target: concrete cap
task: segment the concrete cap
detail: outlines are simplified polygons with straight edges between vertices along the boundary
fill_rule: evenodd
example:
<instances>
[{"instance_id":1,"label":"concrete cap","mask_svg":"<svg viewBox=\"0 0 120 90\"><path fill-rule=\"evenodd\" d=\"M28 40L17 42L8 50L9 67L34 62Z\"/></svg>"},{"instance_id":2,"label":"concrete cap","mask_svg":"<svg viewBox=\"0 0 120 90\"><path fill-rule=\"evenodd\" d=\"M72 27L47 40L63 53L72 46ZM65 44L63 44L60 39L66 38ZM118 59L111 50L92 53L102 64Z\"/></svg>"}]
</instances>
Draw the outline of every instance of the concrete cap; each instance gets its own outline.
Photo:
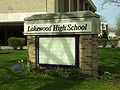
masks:
<instances>
[{"instance_id":1,"label":"concrete cap","mask_svg":"<svg viewBox=\"0 0 120 90\"><path fill-rule=\"evenodd\" d=\"M90 11L78 11L74 12L69 12L55 13L51 13L43 14L39 14L33 15L24 19L26 21L40 20L44 20L53 19L59 19L63 18L61 19L74 18L88 18L92 17L99 18L101 17L97 14Z\"/></svg>"}]
</instances>

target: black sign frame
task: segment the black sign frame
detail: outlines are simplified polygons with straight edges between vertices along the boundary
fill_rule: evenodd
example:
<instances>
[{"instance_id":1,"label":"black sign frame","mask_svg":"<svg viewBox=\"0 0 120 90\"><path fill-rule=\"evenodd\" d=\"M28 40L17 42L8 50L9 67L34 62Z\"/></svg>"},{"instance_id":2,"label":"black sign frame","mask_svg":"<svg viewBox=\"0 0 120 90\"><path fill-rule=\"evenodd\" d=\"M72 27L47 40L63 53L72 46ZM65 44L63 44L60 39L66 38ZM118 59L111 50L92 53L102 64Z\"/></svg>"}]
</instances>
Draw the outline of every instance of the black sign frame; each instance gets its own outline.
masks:
<instances>
[{"instance_id":1,"label":"black sign frame","mask_svg":"<svg viewBox=\"0 0 120 90\"><path fill-rule=\"evenodd\" d=\"M79 57L80 53L79 55L79 49L80 45L79 47L80 42L79 37L80 39L80 35L74 34L69 34L65 35L40 35L35 37L36 43L36 68L39 64L39 66L47 67L45 66L50 67L58 67L56 66L63 67L79 67L80 64L79 61L80 63L79 59L80 55ZM66 65L52 64L40 64L39 59L39 38L50 38L48 37L52 38L59 37L75 37L75 65Z\"/></svg>"}]
</instances>

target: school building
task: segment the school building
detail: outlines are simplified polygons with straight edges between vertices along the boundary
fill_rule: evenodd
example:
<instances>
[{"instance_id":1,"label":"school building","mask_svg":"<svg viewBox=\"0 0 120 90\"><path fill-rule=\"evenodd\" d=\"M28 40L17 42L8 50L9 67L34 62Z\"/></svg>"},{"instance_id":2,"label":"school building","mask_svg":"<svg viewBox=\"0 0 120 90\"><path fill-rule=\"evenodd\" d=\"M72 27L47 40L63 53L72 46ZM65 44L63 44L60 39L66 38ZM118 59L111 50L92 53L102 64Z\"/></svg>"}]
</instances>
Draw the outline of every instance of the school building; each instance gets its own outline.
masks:
<instances>
[{"instance_id":1,"label":"school building","mask_svg":"<svg viewBox=\"0 0 120 90\"><path fill-rule=\"evenodd\" d=\"M26 38L27 37L23 35L24 27L24 18L25 18L32 15L37 14L46 13L50 13L65 12L82 11L89 10L93 12L97 11L96 10L96 7L92 1L90 0L0 0L0 40L2 45L8 45L7 41L9 37L22 37Z\"/></svg>"}]
</instances>

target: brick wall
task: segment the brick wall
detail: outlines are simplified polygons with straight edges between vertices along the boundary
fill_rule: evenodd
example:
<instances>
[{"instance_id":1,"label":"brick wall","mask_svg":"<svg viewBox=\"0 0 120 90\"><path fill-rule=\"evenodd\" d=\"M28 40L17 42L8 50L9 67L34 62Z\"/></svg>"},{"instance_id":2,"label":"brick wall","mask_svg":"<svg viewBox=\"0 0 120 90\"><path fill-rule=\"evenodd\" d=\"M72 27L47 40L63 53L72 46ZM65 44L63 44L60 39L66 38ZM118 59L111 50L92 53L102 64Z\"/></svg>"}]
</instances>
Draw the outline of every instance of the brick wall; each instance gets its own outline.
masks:
<instances>
[{"instance_id":1,"label":"brick wall","mask_svg":"<svg viewBox=\"0 0 120 90\"><path fill-rule=\"evenodd\" d=\"M98 74L98 59L97 50L98 52L97 47L98 44L97 39L97 35L92 35L94 34L88 35L82 34L84 35L80 35L80 45L79 43L80 47L79 49L80 53L80 57L79 59L80 65L79 65L81 73L95 76L96 75ZM35 36L28 36L28 41L27 45L28 43L28 49L29 59L32 63L34 69L35 68L36 60L34 59L36 59L35 55L36 57L35 52L36 52L35 49Z\"/></svg>"},{"instance_id":2,"label":"brick wall","mask_svg":"<svg viewBox=\"0 0 120 90\"><path fill-rule=\"evenodd\" d=\"M97 53L98 49L97 51L98 44L97 39L97 35L80 35L80 49L79 47L80 51L80 67L81 73L86 74L93 75L97 75L98 69L98 57Z\"/></svg>"},{"instance_id":3,"label":"brick wall","mask_svg":"<svg viewBox=\"0 0 120 90\"><path fill-rule=\"evenodd\" d=\"M28 59L32 64L32 68L35 68L36 64L35 66L36 62L35 58L36 60L36 56L35 53L36 55L35 51L36 53L35 46L35 36L27 36L27 40L28 54Z\"/></svg>"}]
</instances>

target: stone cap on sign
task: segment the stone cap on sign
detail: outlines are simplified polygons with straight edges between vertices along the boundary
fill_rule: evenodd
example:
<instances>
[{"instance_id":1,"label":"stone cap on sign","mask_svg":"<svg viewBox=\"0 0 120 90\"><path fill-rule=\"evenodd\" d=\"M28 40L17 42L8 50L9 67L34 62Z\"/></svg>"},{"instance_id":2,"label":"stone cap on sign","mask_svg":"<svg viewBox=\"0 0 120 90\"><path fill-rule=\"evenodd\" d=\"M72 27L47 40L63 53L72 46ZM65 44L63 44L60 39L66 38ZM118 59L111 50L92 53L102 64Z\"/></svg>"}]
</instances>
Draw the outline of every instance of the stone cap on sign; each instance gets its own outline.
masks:
<instances>
[{"instance_id":1,"label":"stone cap on sign","mask_svg":"<svg viewBox=\"0 0 120 90\"><path fill-rule=\"evenodd\" d=\"M97 14L90 11L77 11L75 12L69 12L55 13L51 13L43 14L39 14L33 15L24 19L26 21L40 20L44 20L53 19L61 19L74 18L88 18L92 17L96 18L100 18L101 17Z\"/></svg>"}]
</instances>

